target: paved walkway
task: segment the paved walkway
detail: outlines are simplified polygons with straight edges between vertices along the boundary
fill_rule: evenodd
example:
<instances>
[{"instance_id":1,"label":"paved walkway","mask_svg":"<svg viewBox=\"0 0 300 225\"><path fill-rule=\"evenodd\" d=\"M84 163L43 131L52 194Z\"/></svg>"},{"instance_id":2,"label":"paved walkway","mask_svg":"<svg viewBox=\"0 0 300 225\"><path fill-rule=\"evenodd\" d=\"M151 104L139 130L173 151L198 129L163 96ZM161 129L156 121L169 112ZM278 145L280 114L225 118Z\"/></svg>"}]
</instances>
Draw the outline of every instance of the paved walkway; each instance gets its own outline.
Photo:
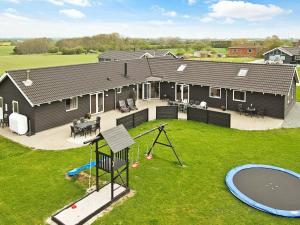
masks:
<instances>
[{"instance_id":1,"label":"paved walkway","mask_svg":"<svg viewBox=\"0 0 300 225\"><path fill-rule=\"evenodd\" d=\"M296 103L294 107L291 110L284 121L282 125L283 128L299 128L300 126L300 103Z\"/></svg>"},{"instance_id":2,"label":"paved walkway","mask_svg":"<svg viewBox=\"0 0 300 225\"><path fill-rule=\"evenodd\" d=\"M51 150L62 150L80 147L83 146L83 142L87 140L92 139L95 135L84 137L75 137L77 138L70 137L70 123L62 126L43 131L29 137L25 136L20 136L10 131L9 128L0 128L0 135L26 146L36 149ZM260 130L277 129L282 127L283 120L273 118L269 117L261 118L245 116L233 111L225 111L231 114L231 127L236 129L243 130ZM116 119L130 114L132 113L122 113L117 110L113 110L111 111L99 114L101 118L101 131L106 130L111 128L116 125ZM156 116L156 106L162 106L167 105L167 103L159 100L153 100L149 101L137 101L137 107L141 110L149 107L149 120L155 120ZM179 113L179 119L186 119L186 114L182 113ZM208 108L211 110L222 111L219 109ZM134 113L135 111L131 112Z\"/></svg>"}]
</instances>

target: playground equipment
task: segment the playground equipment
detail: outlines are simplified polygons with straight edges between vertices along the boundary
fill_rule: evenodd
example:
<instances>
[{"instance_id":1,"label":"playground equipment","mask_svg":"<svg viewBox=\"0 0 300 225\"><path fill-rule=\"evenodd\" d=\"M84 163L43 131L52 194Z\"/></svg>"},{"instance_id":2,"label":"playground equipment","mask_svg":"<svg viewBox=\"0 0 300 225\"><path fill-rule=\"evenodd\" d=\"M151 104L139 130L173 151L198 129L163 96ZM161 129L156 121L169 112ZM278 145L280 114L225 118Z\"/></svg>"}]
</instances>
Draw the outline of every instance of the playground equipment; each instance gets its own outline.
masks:
<instances>
[{"instance_id":1,"label":"playground equipment","mask_svg":"<svg viewBox=\"0 0 300 225\"><path fill-rule=\"evenodd\" d=\"M152 153L155 146L157 144L163 145L172 148L172 150L179 164L179 165L183 166L183 165L178 156L169 138L165 129L165 126L167 126L167 124L163 124L159 126L140 134L133 138L135 140L140 138L148 134L152 133L157 130L159 131L157 136L155 138L153 135L153 140L151 140L152 142L150 145L150 149L147 147L146 159L151 161L152 157ZM96 163L96 161L90 161L90 162L84 165L74 169L73 169L67 172L68 176L74 176L85 170L95 167ZM137 153L135 156L133 151L131 154L132 165L133 169L138 167L140 163L139 163L141 151L140 150L140 144L136 143L137 147ZM168 144L163 144L165 143L158 142L158 140L162 133L163 134L164 134L168 142ZM102 146L100 147L103 147L107 146L106 144ZM87 142L85 143L89 143L91 142Z\"/></svg>"},{"instance_id":2,"label":"playground equipment","mask_svg":"<svg viewBox=\"0 0 300 225\"><path fill-rule=\"evenodd\" d=\"M94 167L96 168L96 189L79 200L69 205L52 216L51 219L58 224L83 224L98 214L116 201L130 192L129 183L129 149L135 142L134 140L138 139L154 131L158 130L158 134L147 153L149 157L155 145L158 144L171 148L178 162L181 166L183 165L178 156L165 130L166 123L157 127L147 131L133 138L129 134L123 125L118 126L109 130L101 132L97 137L89 141L85 142L85 144L89 144L94 146L96 157L96 162L92 161L85 165L71 171L69 171L69 174L76 174L80 171ZM100 171L110 175L110 182L100 187ZM162 134L164 134L168 142L167 144L157 141ZM99 142L105 140L105 144L99 146ZM109 148L108 153L105 147Z\"/></svg>"},{"instance_id":3,"label":"playground equipment","mask_svg":"<svg viewBox=\"0 0 300 225\"><path fill-rule=\"evenodd\" d=\"M300 217L300 175L292 171L277 167L266 165L249 164L237 167L229 171L226 177L226 183L232 194L242 201L250 206L262 211L275 215L286 217Z\"/></svg>"}]
</instances>

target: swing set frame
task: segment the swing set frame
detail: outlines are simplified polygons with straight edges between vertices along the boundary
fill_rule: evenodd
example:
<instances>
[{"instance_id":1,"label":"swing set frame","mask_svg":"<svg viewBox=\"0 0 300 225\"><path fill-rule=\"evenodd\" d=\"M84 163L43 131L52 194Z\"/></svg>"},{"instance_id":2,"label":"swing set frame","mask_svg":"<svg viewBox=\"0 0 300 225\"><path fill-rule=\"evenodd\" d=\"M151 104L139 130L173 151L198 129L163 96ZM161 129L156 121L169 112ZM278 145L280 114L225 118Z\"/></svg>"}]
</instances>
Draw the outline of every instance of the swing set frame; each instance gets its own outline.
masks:
<instances>
[{"instance_id":1,"label":"swing set frame","mask_svg":"<svg viewBox=\"0 0 300 225\"><path fill-rule=\"evenodd\" d=\"M151 155L152 152L155 145L160 145L165 146L171 149L173 153L176 158L179 165L183 167L183 164L178 155L169 137L165 128L168 124L166 123L158 126L142 133L134 137L133 140L136 140L157 130L159 131L150 148L147 153L147 156ZM103 168L99 167L99 163L101 160L99 156L102 155L106 155L99 150L109 145L106 143L100 146L99 145L99 141L103 140L103 139L102 135L98 135L97 137L91 140L85 142L85 144L95 144L96 162L96 190L99 191L101 187L100 186L100 177L102 176L99 176L100 172L99 170L103 171ZM127 147L125 155L126 155L126 166L121 171L116 171L118 173L116 177L114 174L115 170L114 170L113 166L110 171L108 170L104 170L106 172L110 172L111 176L111 181L112 187L111 198L113 201L114 195L113 184L115 180L116 180L119 176L123 182L125 180L122 177L122 175L125 171L126 181L122 183L124 184L125 189L129 189L129 153L130 149L128 148ZM160 137L163 134L166 138L168 143L163 143L159 141L158 141ZM114 157L114 153L110 150L110 154L113 159Z\"/></svg>"},{"instance_id":2,"label":"swing set frame","mask_svg":"<svg viewBox=\"0 0 300 225\"><path fill-rule=\"evenodd\" d=\"M68 215L64 211L72 212L72 207L77 205L82 205L82 202L91 201L91 199L97 198L98 199L92 200L99 202L99 200L96 196L104 191L110 190L110 199L105 204L101 205L91 213L81 213L82 218L75 224L83 224L101 212L115 202L130 192L129 183L129 153L131 145L135 143L134 141L148 134L158 130L158 133L147 153L147 156L151 155L153 149L156 144L165 146L171 148L180 166L183 166L170 139L169 138L165 128L168 124L161 124L159 126L142 133L132 138L123 125L120 125L107 131L102 132L95 138L84 143L95 146L96 162L96 190L90 193L74 203L71 204L58 212L51 217L54 222L62 225L66 224L60 219L61 215ZM100 171L104 171L106 173L110 173L110 182L101 187L100 186L100 178L103 174L100 175ZM168 143L163 143L158 141L161 135L165 136ZM102 149L107 146L110 147L109 154L105 153ZM99 147L99 141L104 140L107 142ZM116 182L118 177L120 182Z\"/></svg>"}]
</instances>

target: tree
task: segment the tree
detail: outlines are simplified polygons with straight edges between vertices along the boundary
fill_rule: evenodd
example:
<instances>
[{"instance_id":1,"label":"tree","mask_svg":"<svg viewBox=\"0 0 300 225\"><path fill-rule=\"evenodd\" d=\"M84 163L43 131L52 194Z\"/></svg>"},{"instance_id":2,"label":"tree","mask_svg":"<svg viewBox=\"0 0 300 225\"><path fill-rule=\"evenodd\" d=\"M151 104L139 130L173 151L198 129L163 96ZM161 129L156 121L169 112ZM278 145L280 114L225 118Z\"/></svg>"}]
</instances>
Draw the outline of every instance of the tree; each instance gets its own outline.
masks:
<instances>
[{"instance_id":1,"label":"tree","mask_svg":"<svg viewBox=\"0 0 300 225\"><path fill-rule=\"evenodd\" d=\"M49 49L52 45L53 47L53 42L51 39L45 38L38 38L34 39L29 39L22 42L19 42L17 43L15 48L14 49L15 54L36 54L47 53Z\"/></svg>"},{"instance_id":2,"label":"tree","mask_svg":"<svg viewBox=\"0 0 300 225\"><path fill-rule=\"evenodd\" d=\"M263 45L263 46L266 50L270 50L274 48L279 47L283 45L283 42L278 36L274 35L272 37L268 37L264 40Z\"/></svg>"}]
</instances>

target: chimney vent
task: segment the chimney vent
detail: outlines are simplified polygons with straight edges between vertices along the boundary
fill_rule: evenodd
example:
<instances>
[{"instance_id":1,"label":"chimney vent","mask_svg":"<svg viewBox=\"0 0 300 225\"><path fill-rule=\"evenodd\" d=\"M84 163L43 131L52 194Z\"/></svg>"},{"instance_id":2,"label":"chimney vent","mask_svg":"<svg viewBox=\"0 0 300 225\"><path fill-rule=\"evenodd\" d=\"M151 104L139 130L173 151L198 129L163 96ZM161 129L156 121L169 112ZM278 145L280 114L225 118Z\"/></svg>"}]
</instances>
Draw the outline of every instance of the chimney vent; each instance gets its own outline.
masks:
<instances>
[{"instance_id":1,"label":"chimney vent","mask_svg":"<svg viewBox=\"0 0 300 225\"><path fill-rule=\"evenodd\" d=\"M27 78L24 82L23 80L23 84L27 87L28 87L32 86L33 82L34 81L30 80L30 70L27 70L26 73L26 78Z\"/></svg>"}]
</instances>

